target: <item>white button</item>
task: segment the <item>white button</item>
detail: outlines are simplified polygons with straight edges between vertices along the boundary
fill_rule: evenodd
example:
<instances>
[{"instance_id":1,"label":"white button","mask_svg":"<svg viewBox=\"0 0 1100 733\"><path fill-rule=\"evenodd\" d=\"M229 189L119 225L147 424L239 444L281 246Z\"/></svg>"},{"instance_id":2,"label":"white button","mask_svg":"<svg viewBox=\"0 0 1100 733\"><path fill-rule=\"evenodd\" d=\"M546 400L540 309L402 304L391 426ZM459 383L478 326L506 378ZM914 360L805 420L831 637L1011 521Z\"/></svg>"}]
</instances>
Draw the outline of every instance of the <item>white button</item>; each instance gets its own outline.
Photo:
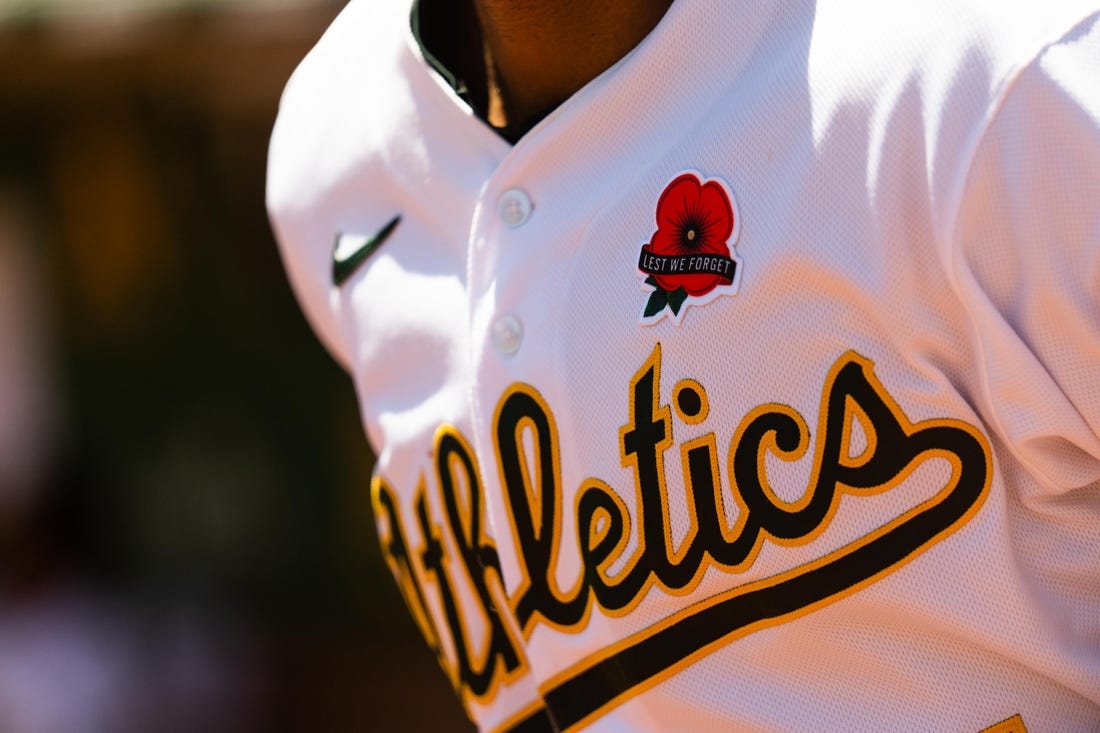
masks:
<instances>
[{"instance_id":1,"label":"white button","mask_svg":"<svg viewBox=\"0 0 1100 733\"><path fill-rule=\"evenodd\" d=\"M505 192L501 197L498 203L498 213L503 223L510 228L517 228L526 222L530 217L534 205L526 193L519 189L512 189Z\"/></svg>"},{"instance_id":2,"label":"white button","mask_svg":"<svg viewBox=\"0 0 1100 733\"><path fill-rule=\"evenodd\" d=\"M505 355L515 354L519 349L523 336L523 328L522 323L515 315L508 314L497 319L492 328L492 342L497 351Z\"/></svg>"}]
</instances>

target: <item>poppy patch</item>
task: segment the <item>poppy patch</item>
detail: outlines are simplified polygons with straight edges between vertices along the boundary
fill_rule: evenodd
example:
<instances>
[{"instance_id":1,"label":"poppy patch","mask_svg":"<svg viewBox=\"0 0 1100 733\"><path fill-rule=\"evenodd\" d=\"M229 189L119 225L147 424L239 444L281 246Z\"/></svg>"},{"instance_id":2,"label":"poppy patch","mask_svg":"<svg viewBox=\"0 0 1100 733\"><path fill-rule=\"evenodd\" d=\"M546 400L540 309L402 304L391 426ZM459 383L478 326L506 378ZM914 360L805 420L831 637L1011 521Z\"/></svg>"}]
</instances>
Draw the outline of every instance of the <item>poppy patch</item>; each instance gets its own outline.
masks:
<instances>
[{"instance_id":1,"label":"poppy patch","mask_svg":"<svg viewBox=\"0 0 1100 733\"><path fill-rule=\"evenodd\" d=\"M679 326L689 306L703 306L724 295L734 295L737 291L741 274L741 262L734 249L739 234L740 216L729 187L718 178L703 179L697 173L688 171L675 177L665 188L658 200L656 210L656 230L648 243L642 245L637 266L643 281L643 290L650 293L640 320L645 325L653 325L668 316Z\"/></svg>"}]
</instances>

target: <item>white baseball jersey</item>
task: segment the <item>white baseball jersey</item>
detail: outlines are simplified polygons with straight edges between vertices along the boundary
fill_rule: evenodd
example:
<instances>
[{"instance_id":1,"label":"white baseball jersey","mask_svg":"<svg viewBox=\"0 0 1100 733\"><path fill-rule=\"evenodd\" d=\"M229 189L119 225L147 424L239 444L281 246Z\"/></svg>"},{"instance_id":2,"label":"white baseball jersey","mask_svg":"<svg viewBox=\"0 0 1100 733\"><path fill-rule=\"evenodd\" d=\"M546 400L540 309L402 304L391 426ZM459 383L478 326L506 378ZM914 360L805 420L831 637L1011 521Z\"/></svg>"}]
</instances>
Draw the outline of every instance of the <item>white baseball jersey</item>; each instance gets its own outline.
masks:
<instances>
[{"instance_id":1,"label":"white baseball jersey","mask_svg":"<svg viewBox=\"0 0 1100 733\"><path fill-rule=\"evenodd\" d=\"M473 114L425 57L410 29L410 0L353 0L289 82L271 146L268 202L292 284L316 332L355 380L368 438L378 457L372 491L382 549L411 611L473 719L482 730L1100 732L1100 22L1095 1L677 0L643 43L510 145Z\"/></svg>"}]
</instances>

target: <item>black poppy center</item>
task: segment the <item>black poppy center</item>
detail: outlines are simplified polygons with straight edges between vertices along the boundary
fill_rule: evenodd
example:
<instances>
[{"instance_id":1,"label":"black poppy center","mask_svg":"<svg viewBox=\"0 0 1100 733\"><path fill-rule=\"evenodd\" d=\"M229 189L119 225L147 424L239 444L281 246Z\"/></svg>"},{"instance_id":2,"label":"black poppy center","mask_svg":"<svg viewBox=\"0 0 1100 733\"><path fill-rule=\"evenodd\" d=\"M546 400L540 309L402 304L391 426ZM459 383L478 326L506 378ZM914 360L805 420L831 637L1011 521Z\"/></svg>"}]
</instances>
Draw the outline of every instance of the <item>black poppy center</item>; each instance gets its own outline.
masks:
<instances>
[{"instance_id":1,"label":"black poppy center","mask_svg":"<svg viewBox=\"0 0 1100 733\"><path fill-rule=\"evenodd\" d=\"M679 242L681 247L686 250L691 250L698 249L702 244L706 237L705 223L701 218L693 216L688 216L681 224L679 228Z\"/></svg>"}]
</instances>

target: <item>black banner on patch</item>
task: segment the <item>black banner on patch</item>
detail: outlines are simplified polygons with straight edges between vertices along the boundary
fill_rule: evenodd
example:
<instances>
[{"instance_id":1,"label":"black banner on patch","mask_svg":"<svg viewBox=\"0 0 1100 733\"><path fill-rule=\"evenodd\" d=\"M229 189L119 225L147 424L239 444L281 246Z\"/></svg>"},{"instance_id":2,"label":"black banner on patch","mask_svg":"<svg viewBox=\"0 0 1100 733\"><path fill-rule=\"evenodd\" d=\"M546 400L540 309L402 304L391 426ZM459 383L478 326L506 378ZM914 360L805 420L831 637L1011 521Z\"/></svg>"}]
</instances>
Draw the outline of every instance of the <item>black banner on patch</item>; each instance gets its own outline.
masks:
<instances>
[{"instance_id":1,"label":"black banner on patch","mask_svg":"<svg viewBox=\"0 0 1100 733\"><path fill-rule=\"evenodd\" d=\"M719 276L726 285L733 283L738 261L726 256L708 253L681 255L659 255L653 253L643 246L640 252L638 267L642 272L653 275L680 275L713 274Z\"/></svg>"}]
</instances>

